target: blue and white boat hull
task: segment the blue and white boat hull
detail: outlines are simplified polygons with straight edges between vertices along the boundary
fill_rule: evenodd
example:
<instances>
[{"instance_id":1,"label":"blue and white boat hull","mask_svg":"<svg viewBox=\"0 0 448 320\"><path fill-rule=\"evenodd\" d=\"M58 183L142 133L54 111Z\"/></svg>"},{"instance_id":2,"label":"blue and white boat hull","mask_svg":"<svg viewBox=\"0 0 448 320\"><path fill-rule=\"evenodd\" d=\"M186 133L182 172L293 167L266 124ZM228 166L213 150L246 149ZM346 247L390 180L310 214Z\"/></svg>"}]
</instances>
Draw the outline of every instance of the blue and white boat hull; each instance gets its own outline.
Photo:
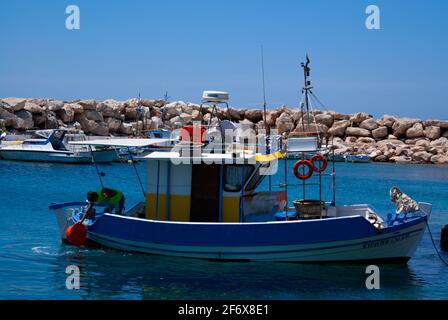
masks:
<instances>
[{"instance_id":1,"label":"blue and white boat hull","mask_svg":"<svg viewBox=\"0 0 448 320\"><path fill-rule=\"evenodd\" d=\"M354 216L304 221L287 221L252 223L195 223L155 221L108 214L104 214L97 218L95 222L88 226L88 238L94 242L109 248L134 252L192 258L224 260L274 261L310 263L344 262L348 263L363 262L406 263L413 255L424 233L429 214L414 218L395 226L388 227L382 230L378 230L362 216ZM61 231L61 237L65 238L65 229L69 226L70 214L53 205Z\"/></svg>"}]
</instances>

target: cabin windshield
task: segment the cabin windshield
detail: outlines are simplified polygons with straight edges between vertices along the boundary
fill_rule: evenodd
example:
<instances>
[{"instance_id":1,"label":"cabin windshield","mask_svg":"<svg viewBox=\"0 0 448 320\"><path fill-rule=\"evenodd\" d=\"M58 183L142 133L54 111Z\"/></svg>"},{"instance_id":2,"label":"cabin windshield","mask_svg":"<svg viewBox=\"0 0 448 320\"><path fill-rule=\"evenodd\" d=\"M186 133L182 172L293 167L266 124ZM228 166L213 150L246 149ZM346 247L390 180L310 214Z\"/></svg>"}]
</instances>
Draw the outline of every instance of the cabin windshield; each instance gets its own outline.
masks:
<instances>
[{"instance_id":1,"label":"cabin windshield","mask_svg":"<svg viewBox=\"0 0 448 320\"><path fill-rule=\"evenodd\" d=\"M55 150L59 150L64 149L63 140L66 132L64 131L55 131L51 137L50 138L50 142L53 147Z\"/></svg>"}]
</instances>

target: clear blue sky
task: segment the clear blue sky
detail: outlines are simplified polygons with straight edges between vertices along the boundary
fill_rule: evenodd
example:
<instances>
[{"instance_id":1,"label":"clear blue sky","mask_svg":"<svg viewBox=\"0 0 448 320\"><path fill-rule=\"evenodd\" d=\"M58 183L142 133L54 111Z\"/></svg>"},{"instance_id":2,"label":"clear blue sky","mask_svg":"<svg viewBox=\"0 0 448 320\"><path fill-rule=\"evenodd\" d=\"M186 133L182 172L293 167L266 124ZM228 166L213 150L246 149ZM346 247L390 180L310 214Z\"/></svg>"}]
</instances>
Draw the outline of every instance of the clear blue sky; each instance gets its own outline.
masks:
<instances>
[{"instance_id":1,"label":"clear blue sky","mask_svg":"<svg viewBox=\"0 0 448 320\"><path fill-rule=\"evenodd\" d=\"M267 96L270 107L286 104L292 106L298 105L302 80L298 65L308 51L312 61L312 78L316 93L328 108L347 113L365 111L377 116L387 113L420 118L448 118L448 1L350 0L339 1L263 0L181 0L148 1L52 0L40 1L0 0L0 97L52 97L60 99L85 98L103 99L108 98L125 99L137 96L140 91L143 97L158 98L168 91L172 99L199 102L203 89L228 90L231 94L231 104L236 107L260 107L262 100L260 45L264 44ZM370 4L377 4L381 10L381 30L366 30L365 25L365 8ZM77 4L81 12L81 30L69 31L65 28L66 5Z\"/></svg>"}]
</instances>

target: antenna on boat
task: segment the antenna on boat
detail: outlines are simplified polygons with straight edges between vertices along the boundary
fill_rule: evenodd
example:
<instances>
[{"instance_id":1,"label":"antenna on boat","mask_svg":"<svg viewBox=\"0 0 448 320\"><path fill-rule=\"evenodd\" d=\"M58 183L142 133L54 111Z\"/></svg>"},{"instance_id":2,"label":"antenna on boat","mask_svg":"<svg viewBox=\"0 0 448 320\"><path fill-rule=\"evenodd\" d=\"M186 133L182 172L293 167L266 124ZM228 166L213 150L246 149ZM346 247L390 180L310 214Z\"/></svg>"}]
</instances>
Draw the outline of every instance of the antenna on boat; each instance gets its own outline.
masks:
<instances>
[{"instance_id":1,"label":"antenna on boat","mask_svg":"<svg viewBox=\"0 0 448 320\"><path fill-rule=\"evenodd\" d=\"M263 105L264 119L264 123L265 129L267 134L269 134L269 129L267 125L267 121L266 116L267 112L266 108L267 108L266 96L265 77L264 58L264 49L262 44L261 46L261 59L262 77L263 97Z\"/></svg>"},{"instance_id":2,"label":"antenna on boat","mask_svg":"<svg viewBox=\"0 0 448 320\"><path fill-rule=\"evenodd\" d=\"M303 118L304 112L304 106L306 110L307 119L309 120L309 92L310 92L312 88L311 83L308 79L311 70L309 66L310 62L311 62L309 58L308 54L306 54L306 61L301 63L301 67L303 68L304 78L304 86L302 90L303 95L304 93L305 102L300 104L302 116L302 127L304 131L304 116Z\"/></svg>"},{"instance_id":3,"label":"antenna on boat","mask_svg":"<svg viewBox=\"0 0 448 320\"><path fill-rule=\"evenodd\" d=\"M268 154L272 153L271 152L269 137L270 129L267 124L267 108L266 95L265 78L264 57L264 49L262 44L261 46L261 60L262 76L263 98L263 109L264 127L266 131L266 153ZM272 189L272 179L271 175L269 175L268 180L269 188L270 193Z\"/></svg>"}]
</instances>

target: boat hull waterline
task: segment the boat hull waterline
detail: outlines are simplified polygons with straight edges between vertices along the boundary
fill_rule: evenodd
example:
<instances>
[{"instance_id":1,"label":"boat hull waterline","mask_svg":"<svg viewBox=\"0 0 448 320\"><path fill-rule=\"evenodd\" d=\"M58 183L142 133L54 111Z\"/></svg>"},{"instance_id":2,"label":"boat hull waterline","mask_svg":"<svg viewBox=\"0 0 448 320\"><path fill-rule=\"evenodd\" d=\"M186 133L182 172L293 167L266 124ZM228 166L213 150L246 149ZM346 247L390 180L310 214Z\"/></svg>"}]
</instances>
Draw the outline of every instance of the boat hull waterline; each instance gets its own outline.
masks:
<instances>
[{"instance_id":1,"label":"boat hull waterline","mask_svg":"<svg viewBox=\"0 0 448 320\"><path fill-rule=\"evenodd\" d=\"M6 160L33 162L43 162L66 163L92 163L92 156L90 152L83 152L76 154L69 151L47 151L25 150L0 150L0 157ZM113 161L117 156L115 150L104 150L99 151L94 151L95 162L102 163L108 163Z\"/></svg>"},{"instance_id":2,"label":"boat hull waterline","mask_svg":"<svg viewBox=\"0 0 448 320\"><path fill-rule=\"evenodd\" d=\"M326 263L333 262L350 263L363 262L406 263L413 255L424 233L428 217L423 216L393 227L389 227L386 231L377 231L364 217L358 216L320 220L259 223L188 223L147 220L108 214L103 214L88 229L88 238L95 243L114 249L142 253L214 260L243 261L275 261L309 263ZM54 208L63 241L70 217L66 216L62 208Z\"/></svg>"}]
</instances>

